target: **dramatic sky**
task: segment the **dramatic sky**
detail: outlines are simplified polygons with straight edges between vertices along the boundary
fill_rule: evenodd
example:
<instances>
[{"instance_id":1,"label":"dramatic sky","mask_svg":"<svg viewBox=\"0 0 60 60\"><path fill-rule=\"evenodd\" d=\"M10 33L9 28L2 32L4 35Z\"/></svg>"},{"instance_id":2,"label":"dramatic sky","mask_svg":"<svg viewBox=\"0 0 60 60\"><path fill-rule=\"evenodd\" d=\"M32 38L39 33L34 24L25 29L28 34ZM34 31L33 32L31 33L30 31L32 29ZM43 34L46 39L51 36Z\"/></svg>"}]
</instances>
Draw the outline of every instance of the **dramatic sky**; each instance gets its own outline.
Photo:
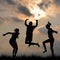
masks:
<instances>
[{"instance_id":1,"label":"dramatic sky","mask_svg":"<svg viewBox=\"0 0 60 60\"><path fill-rule=\"evenodd\" d=\"M54 44L54 49L55 55L59 56L60 54L60 0L0 0L0 55L4 55L2 54L8 55L12 55L12 48L9 44L9 40L11 36L12 35L3 36L1 35L7 32L14 32L15 27L16 28L19 28L20 32L19 30L20 34L18 40L17 38L18 49L19 47L18 52L17 56L18 55L31 55L35 54L33 55L46 56L50 56L51 54L50 48L49 44L46 44L48 52L47 50L47 52L43 54L43 48L44 50L42 43L44 41L47 39L48 39L47 31L45 27L45 25L46 25L48 21L50 21L52 25L51 27L55 30L58 31L58 34L54 34L55 41ZM38 22L38 27L34 30L33 35L33 42L38 42L40 45L40 47L34 46L29 47L27 46L29 45L25 44L26 30L26 26L24 25L25 19L29 18L28 19L30 20L27 22L28 25L29 21L31 21L33 22L33 24L34 26L36 22L35 21L37 18Z\"/></svg>"}]
</instances>

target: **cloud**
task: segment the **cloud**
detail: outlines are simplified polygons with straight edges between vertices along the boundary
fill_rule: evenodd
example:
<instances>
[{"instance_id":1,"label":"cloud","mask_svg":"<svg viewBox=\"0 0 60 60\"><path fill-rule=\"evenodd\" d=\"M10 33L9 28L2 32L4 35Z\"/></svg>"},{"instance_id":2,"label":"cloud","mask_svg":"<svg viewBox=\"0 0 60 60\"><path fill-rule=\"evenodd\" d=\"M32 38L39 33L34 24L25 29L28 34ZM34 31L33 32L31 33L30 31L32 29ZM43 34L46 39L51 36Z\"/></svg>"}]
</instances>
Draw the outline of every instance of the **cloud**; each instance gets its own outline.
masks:
<instances>
[{"instance_id":1,"label":"cloud","mask_svg":"<svg viewBox=\"0 0 60 60\"><path fill-rule=\"evenodd\" d=\"M15 19L11 19L17 22L16 20L21 21L18 19L24 20L22 19L24 18L25 20L26 17L30 17L35 18L33 17L35 14L34 15L30 12L32 11L33 12L35 6L37 6L41 9L45 11L43 12L46 12L48 16L55 16L56 14L56 12L60 12L55 9L57 9L54 4L53 1L55 1L55 4L59 3L60 0L40 0L42 1L38 0L32 0L34 1L30 0L28 1L26 0L0 0L0 17L1 15L4 20L3 21L7 20L3 18L7 18L6 17L8 18L13 17L13 18L15 17L19 15L19 16L19 18L17 19L15 18ZM31 9L32 10L29 9L30 7ZM20 17L20 16L24 16L22 17ZM0 21L1 23L2 21L3 20ZM36 9L37 9L37 8L36 7ZM50 12L50 13L49 14L49 12Z\"/></svg>"},{"instance_id":2,"label":"cloud","mask_svg":"<svg viewBox=\"0 0 60 60\"><path fill-rule=\"evenodd\" d=\"M15 4L14 0L0 0L0 3L7 3L13 5Z\"/></svg>"},{"instance_id":3,"label":"cloud","mask_svg":"<svg viewBox=\"0 0 60 60\"><path fill-rule=\"evenodd\" d=\"M0 19L0 24L2 24L4 20L1 16Z\"/></svg>"},{"instance_id":4,"label":"cloud","mask_svg":"<svg viewBox=\"0 0 60 60\"><path fill-rule=\"evenodd\" d=\"M7 0L5 1L9 4L13 4L12 5L16 3L12 0Z\"/></svg>"},{"instance_id":5,"label":"cloud","mask_svg":"<svg viewBox=\"0 0 60 60\"><path fill-rule=\"evenodd\" d=\"M12 20L16 22L22 22L23 20L16 17L12 17Z\"/></svg>"},{"instance_id":6,"label":"cloud","mask_svg":"<svg viewBox=\"0 0 60 60\"><path fill-rule=\"evenodd\" d=\"M24 6L23 7L20 3L18 7L19 12L20 12L28 16L31 16L32 15L28 9L28 8Z\"/></svg>"},{"instance_id":7,"label":"cloud","mask_svg":"<svg viewBox=\"0 0 60 60\"><path fill-rule=\"evenodd\" d=\"M59 6L60 6L60 0L54 0L55 3Z\"/></svg>"},{"instance_id":8,"label":"cloud","mask_svg":"<svg viewBox=\"0 0 60 60\"><path fill-rule=\"evenodd\" d=\"M48 1L42 0L42 2L41 2L38 4L37 4L40 8L44 10L49 8L51 3L53 3L49 0Z\"/></svg>"},{"instance_id":9,"label":"cloud","mask_svg":"<svg viewBox=\"0 0 60 60\"><path fill-rule=\"evenodd\" d=\"M39 28L38 26L38 31L42 34L48 35L46 34L48 34L47 31L48 31L45 26L40 26ZM58 35L60 36L60 26L57 25L57 26L52 27L52 29L58 31Z\"/></svg>"},{"instance_id":10,"label":"cloud","mask_svg":"<svg viewBox=\"0 0 60 60\"><path fill-rule=\"evenodd\" d=\"M60 0L42 0L42 2L41 2L38 4L37 4L40 8L40 9L44 10L47 14L47 17L54 17L58 14L59 14L60 11L58 10L60 10L59 5L60 7L59 3L60 5ZM50 12L50 13L49 14L49 12Z\"/></svg>"},{"instance_id":11,"label":"cloud","mask_svg":"<svg viewBox=\"0 0 60 60\"><path fill-rule=\"evenodd\" d=\"M47 35L47 30L45 26L40 26L38 29L38 31L42 34Z\"/></svg>"},{"instance_id":12,"label":"cloud","mask_svg":"<svg viewBox=\"0 0 60 60\"><path fill-rule=\"evenodd\" d=\"M56 26L53 28L60 30L60 26Z\"/></svg>"},{"instance_id":13,"label":"cloud","mask_svg":"<svg viewBox=\"0 0 60 60\"><path fill-rule=\"evenodd\" d=\"M59 25L54 27L54 28L57 32L58 30L58 34L60 37L60 26Z\"/></svg>"}]
</instances>

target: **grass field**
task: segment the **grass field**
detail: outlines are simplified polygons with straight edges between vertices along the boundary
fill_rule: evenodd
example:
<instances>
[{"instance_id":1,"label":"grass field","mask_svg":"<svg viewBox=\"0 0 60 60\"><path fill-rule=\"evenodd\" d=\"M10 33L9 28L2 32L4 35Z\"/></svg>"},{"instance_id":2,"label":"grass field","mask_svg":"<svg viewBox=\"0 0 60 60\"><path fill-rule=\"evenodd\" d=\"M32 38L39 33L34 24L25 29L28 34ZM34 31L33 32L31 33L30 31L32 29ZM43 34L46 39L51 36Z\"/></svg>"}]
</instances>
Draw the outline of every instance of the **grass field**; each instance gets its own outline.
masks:
<instances>
[{"instance_id":1,"label":"grass field","mask_svg":"<svg viewBox=\"0 0 60 60\"><path fill-rule=\"evenodd\" d=\"M34 56L18 56L15 58L8 56L0 56L0 60L60 60L60 57L52 57L50 56L51 57L46 57Z\"/></svg>"}]
</instances>

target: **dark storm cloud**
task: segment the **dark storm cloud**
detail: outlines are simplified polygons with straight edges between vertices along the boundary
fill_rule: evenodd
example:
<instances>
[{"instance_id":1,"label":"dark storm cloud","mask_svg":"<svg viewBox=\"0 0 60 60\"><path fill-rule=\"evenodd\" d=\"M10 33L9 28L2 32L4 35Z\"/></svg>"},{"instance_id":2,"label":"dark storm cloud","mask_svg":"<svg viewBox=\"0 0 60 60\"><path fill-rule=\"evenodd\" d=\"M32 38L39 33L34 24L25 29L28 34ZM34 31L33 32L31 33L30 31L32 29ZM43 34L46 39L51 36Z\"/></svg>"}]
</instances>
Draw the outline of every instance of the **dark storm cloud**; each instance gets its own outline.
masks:
<instances>
[{"instance_id":1,"label":"dark storm cloud","mask_svg":"<svg viewBox=\"0 0 60 60\"><path fill-rule=\"evenodd\" d=\"M44 10L47 9L48 9L49 5L50 7L51 1L43 1L39 4L37 4L40 8Z\"/></svg>"},{"instance_id":2,"label":"dark storm cloud","mask_svg":"<svg viewBox=\"0 0 60 60\"><path fill-rule=\"evenodd\" d=\"M27 16L31 16L32 15L28 9L27 7L23 6L20 4L18 7L18 11L26 15Z\"/></svg>"},{"instance_id":3,"label":"dark storm cloud","mask_svg":"<svg viewBox=\"0 0 60 60\"><path fill-rule=\"evenodd\" d=\"M0 3L2 3L6 0L0 0Z\"/></svg>"},{"instance_id":4,"label":"dark storm cloud","mask_svg":"<svg viewBox=\"0 0 60 60\"><path fill-rule=\"evenodd\" d=\"M54 0L54 2L58 5L60 5L60 0Z\"/></svg>"},{"instance_id":5,"label":"dark storm cloud","mask_svg":"<svg viewBox=\"0 0 60 60\"><path fill-rule=\"evenodd\" d=\"M12 0L0 0L0 3L7 3L12 5L16 3Z\"/></svg>"},{"instance_id":6,"label":"dark storm cloud","mask_svg":"<svg viewBox=\"0 0 60 60\"><path fill-rule=\"evenodd\" d=\"M12 20L16 22L22 22L23 20L16 17L12 17Z\"/></svg>"},{"instance_id":7,"label":"dark storm cloud","mask_svg":"<svg viewBox=\"0 0 60 60\"><path fill-rule=\"evenodd\" d=\"M11 21L19 23L19 22L23 22L23 20L16 17L11 17L7 18L9 17L5 18L0 17L0 24L2 24L6 21L9 21L7 22Z\"/></svg>"},{"instance_id":8,"label":"dark storm cloud","mask_svg":"<svg viewBox=\"0 0 60 60\"><path fill-rule=\"evenodd\" d=\"M5 1L9 4L14 4L16 3L12 0L7 0Z\"/></svg>"},{"instance_id":9,"label":"dark storm cloud","mask_svg":"<svg viewBox=\"0 0 60 60\"><path fill-rule=\"evenodd\" d=\"M46 26L39 28L38 31L42 34L47 35L47 29L44 27Z\"/></svg>"}]
</instances>

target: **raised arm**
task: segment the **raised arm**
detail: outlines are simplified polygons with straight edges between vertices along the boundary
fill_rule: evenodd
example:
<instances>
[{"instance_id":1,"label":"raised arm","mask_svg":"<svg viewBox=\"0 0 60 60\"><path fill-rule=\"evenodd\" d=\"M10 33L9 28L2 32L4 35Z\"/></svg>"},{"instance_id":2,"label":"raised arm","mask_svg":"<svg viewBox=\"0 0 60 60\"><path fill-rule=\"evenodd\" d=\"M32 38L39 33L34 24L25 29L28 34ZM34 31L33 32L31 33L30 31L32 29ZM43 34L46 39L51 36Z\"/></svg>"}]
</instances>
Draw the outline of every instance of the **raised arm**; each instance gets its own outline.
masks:
<instances>
[{"instance_id":1,"label":"raised arm","mask_svg":"<svg viewBox=\"0 0 60 60\"><path fill-rule=\"evenodd\" d=\"M27 21L28 19L25 20L25 24L27 27Z\"/></svg>"},{"instance_id":2,"label":"raised arm","mask_svg":"<svg viewBox=\"0 0 60 60\"><path fill-rule=\"evenodd\" d=\"M4 36L8 34L14 34L12 32L8 32L4 34L2 35Z\"/></svg>"},{"instance_id":3,"label":"raised arm","mask_svg":"<svg viewBox=\"0 0 60 60\"><path fill-rule=\"evenodd\" d=\"M38 20L36 20L36 24L35 27L39 26L38 25Z\"/></svg>"}]
</instances>

